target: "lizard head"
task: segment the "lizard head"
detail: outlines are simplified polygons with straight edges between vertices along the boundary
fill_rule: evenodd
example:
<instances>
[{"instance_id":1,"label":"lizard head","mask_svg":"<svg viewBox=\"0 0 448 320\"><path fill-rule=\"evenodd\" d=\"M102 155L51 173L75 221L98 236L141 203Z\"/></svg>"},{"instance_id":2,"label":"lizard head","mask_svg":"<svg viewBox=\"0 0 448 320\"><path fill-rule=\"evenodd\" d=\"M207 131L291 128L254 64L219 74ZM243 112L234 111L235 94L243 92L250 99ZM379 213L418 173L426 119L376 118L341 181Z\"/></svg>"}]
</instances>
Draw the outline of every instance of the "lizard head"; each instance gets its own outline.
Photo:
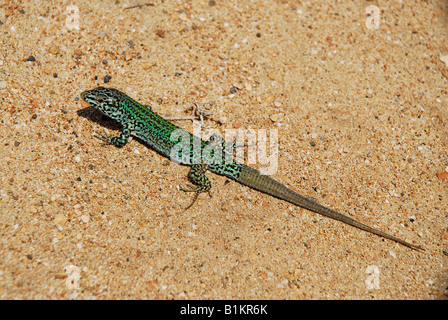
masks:
<instances>
[{"instance_id":1,"label":"lizard head","mask_svg":"<svg viewBox=\"0 0 448 320\"><path fill-rule=\"evenodd\" d=\"M114 119L117 118L113 115L120 114L120 109L122 94L118 90L111 88L97 87L97 88L90 90L85 91L80 94L81 98L86 102L93 107L97 109L106 115Z\"/></svg>"}]
</instances>

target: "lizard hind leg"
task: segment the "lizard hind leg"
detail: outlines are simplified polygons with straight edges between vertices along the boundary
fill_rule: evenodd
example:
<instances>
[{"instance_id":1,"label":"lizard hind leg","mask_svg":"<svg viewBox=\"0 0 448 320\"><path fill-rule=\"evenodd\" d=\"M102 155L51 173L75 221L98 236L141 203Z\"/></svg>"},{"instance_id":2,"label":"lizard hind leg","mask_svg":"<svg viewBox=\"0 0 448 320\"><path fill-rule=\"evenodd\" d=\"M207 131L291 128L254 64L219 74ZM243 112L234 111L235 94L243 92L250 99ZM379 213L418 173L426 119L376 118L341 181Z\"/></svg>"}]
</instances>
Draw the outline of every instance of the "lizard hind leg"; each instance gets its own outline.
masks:
<instances>
[{"instance_id":1,"label":"lizard hind leg","mask_svg":"<svg viewBox=\"0 0 448 320\"><path fill-rule=\"evenodd\" d=\"M187 187L180 187L181 190L185 192L195 192L192 203L184 210L186 210L193 206L193 205L197 199L199 194L202 193L207 192L211 198L211 183L205 174L207 170L208 165L203 163L197 164L192 165L191 169L188 175L189 181L195 185L187 185Z\"/></svg>"}]
</instances>

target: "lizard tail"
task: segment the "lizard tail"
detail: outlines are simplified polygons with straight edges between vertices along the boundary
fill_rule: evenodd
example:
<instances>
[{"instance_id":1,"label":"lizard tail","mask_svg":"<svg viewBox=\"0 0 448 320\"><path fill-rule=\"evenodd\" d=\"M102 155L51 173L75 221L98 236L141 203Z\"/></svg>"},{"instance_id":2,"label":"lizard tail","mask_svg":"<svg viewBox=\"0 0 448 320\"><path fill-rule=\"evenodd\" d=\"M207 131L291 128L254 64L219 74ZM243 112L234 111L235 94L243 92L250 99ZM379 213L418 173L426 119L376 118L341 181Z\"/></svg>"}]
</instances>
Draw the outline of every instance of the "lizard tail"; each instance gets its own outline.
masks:
<instances>
[{"instance_id":1,"label":"lizard tail","mask_svg":"<svg viewBox=\"0 0 448 320\"><path fill-rule=\"evenodd\" d=\"M391 235L362 223L354 219L323 206L314 201L308 199L290 189L266 175L263 175L258 171L245 165L239 175L236 181L251 188L304 208L327 217L340 221L357 228L396 242L415 250L425 250L420 246L418 246Z\"/></svg>"}]
</instances>

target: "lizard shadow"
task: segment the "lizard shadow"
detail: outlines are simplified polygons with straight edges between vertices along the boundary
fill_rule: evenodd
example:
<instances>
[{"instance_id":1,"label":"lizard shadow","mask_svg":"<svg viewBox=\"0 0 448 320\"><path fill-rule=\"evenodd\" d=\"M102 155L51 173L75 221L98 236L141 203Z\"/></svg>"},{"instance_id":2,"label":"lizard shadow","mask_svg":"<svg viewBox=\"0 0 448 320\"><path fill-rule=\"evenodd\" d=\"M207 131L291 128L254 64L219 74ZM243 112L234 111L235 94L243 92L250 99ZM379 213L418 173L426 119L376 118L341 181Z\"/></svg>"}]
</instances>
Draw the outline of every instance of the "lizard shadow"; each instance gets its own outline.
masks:
<instances>
[{"instance_id":1,"label":"lizard shadow","mask_svg":"<svg viewBox=\"0 0 448 320\"><path fill-rule=\"evenodd\" d=\"M106 129L111 130L117 130L121 132L122 128L121 124L115 120L109 117L93 107L86 107L88 108L81 109L77 111L77 115L88 120L93 122ZM164 157L169 159L170 158L158 151L152 147L146 142L139 138L134 136L131 137L149 149L154 151L158 153Z\"/></svg>"},{"instance_id":2,"label":"lizard shadow","mask_svg":"<svg viewBox=\"0 0 448 320\"><path fill-rule=\"evenodd\" d=\"M95 123L101 126L111 130L119 130L122 128L120 124L115 120L110 118L102 113L98 110L93 107L86 107L88 108L81 109L77 111L78 116L79 116Z\"/></svg>"}]
</instances>

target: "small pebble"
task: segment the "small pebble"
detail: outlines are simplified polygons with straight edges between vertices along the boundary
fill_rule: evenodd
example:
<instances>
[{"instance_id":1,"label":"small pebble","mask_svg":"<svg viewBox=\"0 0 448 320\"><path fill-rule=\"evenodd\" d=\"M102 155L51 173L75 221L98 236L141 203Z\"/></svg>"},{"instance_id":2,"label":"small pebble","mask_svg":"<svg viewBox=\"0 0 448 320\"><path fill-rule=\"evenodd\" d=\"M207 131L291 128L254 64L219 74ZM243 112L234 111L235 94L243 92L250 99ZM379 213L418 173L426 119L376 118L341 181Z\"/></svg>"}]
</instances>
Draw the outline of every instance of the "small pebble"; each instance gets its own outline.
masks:
<instances>
[{"instance_id":1,"label":"small pebble","mask_svg":"<svg viewBox=\"0 0 448 320\"><path fill-rule=\"evenodd\" d=\"M0 82L0 89L5 89L7 86L7 82L3 80L1 81Z\"/></svg>"},{"instance_id":2,"label":"small pebble","mask_svg":"<svg viewBox=\"0 0 448 320\"><path fill-rule=\"evenodd\" d=\"M60 52L60 48L57 46L53 46L55 45L51 46L48 50L49 53L55 55L56 55Z\"/></svg>"},{"instance_id":3,"label":"small pebble","mask_svg":"<svg viewBox=\"0 0 448 320\"><path fill-rule=\"evenodd\" d=\"M159 30L156 31L156 35L161 38L165 38L166 34L164 30L159 29Z\"/></svg>"},{"instance_id":4,"label":"small pebble","mask_svg":"<svg viewBox=\"0 0 448 320\"><path fill-rule=\"evenodd\" d=\"M280 116L279 114L273 114L270 116L270 120L274 122L277 122L279 120Z\"/></svg>"},{"instance_id":5,"label":"small pebble","mask_svg":"<svg viewBox=\"0 0 448 320\"><path fill-rule=\"evenodd\" d=\"M53 222L58 225L63 226L61 225L65 224L68 219L67 217L62 214L57 214L54 219Z\"/></svg>"},{"instance_id":6,"label":"small pebble","mask_svg":"<svg viewBox=\"0 0 448 320\"><path fill-rule=\"evenodd\" d=\"M442 172L437 173L437 177L440 179L444 179L448 178L448 172L446 171Z\"/></svg>"},{"instance_id":7,"label":"small pebble","mask_svg":"<svg viewBox=\"0 0 448 320\"><path fill-rule=\"evenodd\" d=\"M188 19L186 14L185 13L181 13L179 16L179 19L183 21L186 21Z\"/></svg>"},{"instance_id":8,"label":"small pebble","mask_svg":"<svg viewBox=\"0 0 448 320\"><path fill-rule=\"evenodd\" d=\"M448 55L440 55L440 58L439 59L448 66Z\"/></svg>"},{"instance_id":9,"label":"small pebble","mask_svg":"<svg viewBox=\"0 0 448 320\"><path fill-rule=\"evenodd\" d=\"M225 116L222 117L221 116L218 120L220 124L225 124L228 120L229 119Z\"/></svg>"},{"instance_id":10,"label":"small pebble","mask_svg":"<svg viewBox=\"0 0 448 320\"><path fill-rule=\"evenodd\" d=\"M155 64L157 63L149 62L141 62L140 65L144 70L150 69L151 68L157 65Z\"/></svg>"}]
</instances>

